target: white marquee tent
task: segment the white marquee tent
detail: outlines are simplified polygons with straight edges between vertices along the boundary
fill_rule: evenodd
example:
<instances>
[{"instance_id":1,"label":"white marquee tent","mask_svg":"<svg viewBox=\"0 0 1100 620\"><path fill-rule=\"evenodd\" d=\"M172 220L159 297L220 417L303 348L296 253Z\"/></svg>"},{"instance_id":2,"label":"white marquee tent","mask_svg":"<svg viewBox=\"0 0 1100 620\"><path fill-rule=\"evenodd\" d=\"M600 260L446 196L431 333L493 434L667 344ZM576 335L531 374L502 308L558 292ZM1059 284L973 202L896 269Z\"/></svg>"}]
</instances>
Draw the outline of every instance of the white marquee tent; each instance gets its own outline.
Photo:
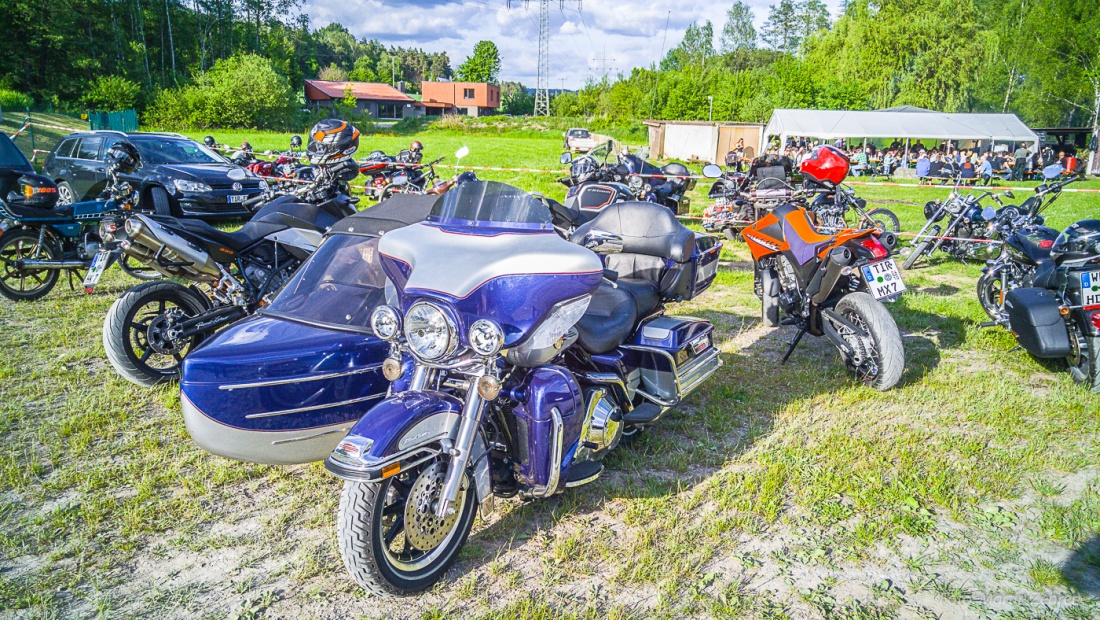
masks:
<instances>
[{"instance_id":1,"label":"white marquee tent","mask_svg":"<svg viewBox=\"0 0 1100 620\"><path fill-rule=\"evenodd\" d=\"M942 113L907 106L877 111L841 111L776 109L764 131L765 140L776 135L783 145L789 136L817 138L821 139L882 138L915 139L956 140L978 140L995 142L1023 142L1033 149L1039 142L1038 135L1012 114Z\"/></svg>"}]
</instances>

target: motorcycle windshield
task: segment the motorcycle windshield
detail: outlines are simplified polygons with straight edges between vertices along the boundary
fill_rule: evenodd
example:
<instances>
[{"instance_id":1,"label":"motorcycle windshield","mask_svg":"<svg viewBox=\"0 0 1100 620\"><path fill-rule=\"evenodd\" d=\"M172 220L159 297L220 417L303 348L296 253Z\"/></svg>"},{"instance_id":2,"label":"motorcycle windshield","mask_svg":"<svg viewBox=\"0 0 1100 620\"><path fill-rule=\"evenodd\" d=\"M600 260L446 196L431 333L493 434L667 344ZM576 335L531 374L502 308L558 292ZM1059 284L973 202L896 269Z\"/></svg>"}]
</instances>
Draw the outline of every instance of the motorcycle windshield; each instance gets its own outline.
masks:
<instances>
[{"instance_id":1,"label":"motorcycle windshield","mask_svg":"<svg viewBox=\"0 0 1100 620\"><path fill-rule=\"evenodd\" d=\"M552 217L548 208L536 198L521 189L498 182L468 182L446 193L436 204L427 220L445 226L469 227L504 230L552 230Z\"/></svg>"},{"instance_id":2,"label":"motorcycle windshield","mask_svg":"<svg viewBox=\"0 0 1100 620\"><path fill-rule=\"evenodd\" d=\"M386 277L380 265L377 237L340 234L331 236L295 274L270 305L262 309L260 313L317 325L366 333L370 333L370 316L375 308L386 301Z\"/></svg>"}]
</instances>

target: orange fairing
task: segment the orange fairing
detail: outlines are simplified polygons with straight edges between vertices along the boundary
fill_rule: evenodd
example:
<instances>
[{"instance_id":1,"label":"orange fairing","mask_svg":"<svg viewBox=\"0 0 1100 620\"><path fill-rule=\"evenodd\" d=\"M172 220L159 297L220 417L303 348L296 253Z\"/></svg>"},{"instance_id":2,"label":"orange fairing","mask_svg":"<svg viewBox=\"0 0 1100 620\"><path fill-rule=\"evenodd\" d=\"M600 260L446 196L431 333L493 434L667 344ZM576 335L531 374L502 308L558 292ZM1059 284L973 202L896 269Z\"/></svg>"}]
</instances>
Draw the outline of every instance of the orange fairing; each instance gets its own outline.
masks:
<instances>
[{"instance_id":1,"label":"orange fairing","mask_svg":"<svg viewBox=\"0 0 1100 620\"><path fill-rule=\"evenodd\" d=\"M776 253L790 248L782 238L781 228L779 224L779 218L773 213L769 212L750 226L742 230L742 236L746 241L755 261ZM774 226L780 233L777 238L762 231Z\"/></svg>"},{"instance_id":2,"label":"orange fairing","mask_svg":"<svg viewBox=\"0 0 1100 620\"><path fill-rule=\"evenodd\" d=\"M834 235L822 235L815 229L805 210L800 208L791 208L787 210L781 208L764 216L741 233L746 240L754 259L758 260L778 252L792 251L791 240L799 247L795 254L803 255L798 262L804 262L810 258L809 251L814 250L817 258L824 258L832 249L849 241L870 235L874 231L846 229ZM794 234L798 239L787 240L786 234Z\"/></svg>"}]
</instances>

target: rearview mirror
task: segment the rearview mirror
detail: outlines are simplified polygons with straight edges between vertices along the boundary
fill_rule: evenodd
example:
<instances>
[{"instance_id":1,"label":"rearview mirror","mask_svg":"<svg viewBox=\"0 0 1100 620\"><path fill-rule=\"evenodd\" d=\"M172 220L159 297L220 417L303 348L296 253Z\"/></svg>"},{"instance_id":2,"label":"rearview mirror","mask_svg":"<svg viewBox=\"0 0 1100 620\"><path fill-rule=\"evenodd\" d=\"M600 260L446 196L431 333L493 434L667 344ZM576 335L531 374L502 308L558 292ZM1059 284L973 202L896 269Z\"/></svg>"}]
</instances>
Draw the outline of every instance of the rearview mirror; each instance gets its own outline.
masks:
<instances>
[{"instance_id":1,"label":"rearview mirror","mask_svg":"<svg viewBox=\"0 0 1100 620\"><path fill-rule=\"evenodd\" d=\"M228 179L235 181L242 181L247 179L248 175L243 168L234 168L227 172Z\"/></svg>"},{"instance_id":2,"label":"rearview mirror","mask_svg":"<svg viewBox=\"0 0 1100 620\"><path fill-rule=\"evenodd\" d=\"M566 152L561 155L560 159L560 163L564 165L572 162L572 156L570 152Z\"/></svg>"},{"instance_id":3,"label":"rearview mirror","mask_svg":"<svg viewBox=\"0 0 1100 620\"><path fill-rule=\"evenodd\" d=\"M1003 192L1002 196L1010 199L1014 199L1014 195L1012 191L1011 190L1007 190Z\"/></svg>"},{"instance_id":4,"label":"rearview mirror","mask_svg":"<svg viewBox=\"0 0 1100 620\"><path fill-rule=\"evenodd\" d=\"M593 228L586 232L582 238L581 243L584 247L598 254L605 255L619 253L623 251L623 240L621 236L611 232Z\"/></svg>"},{"instance_id":5,"label":"rearview mirror","mask_svg":"<svg viewBox=\"0 0 1100 620\"><path fill-rule=\"evenodd\" d=\"M1055 164L1045 167L1042 172L1044 179L1051 180L1059 177L1063 173L1064 169L1060 164Z\"/></svg>"},{"instance_id":6,"label":"rearview mirror","mask_svg":"<svg viewBox=\"0 0 1100 620\"><path fill-rule=\"evenodd\" d=\"M468 155L470 151L467 146L461 146L455 153L456 159L460 160Z\"/></svg>"},{"instance_id":7,"label":"rearview mirror","mask_svg":"<svg viewBox=\"0 0 1100 620\"><path fill-rule=\"evenodd\" d=\"M703 176L707 178L718 178L722 176L722 169L718 166L714 164L707 164L703 169Z\"/></svg>"},{"instance_id":8,"label":"rearview mirror","mask_svg":"<svg viewBox=\"0 0 1100 620\"><path fill-rule=\"evenodd\" d=\"M22 195L18 192L14 191L10 191L6 197L6 201L10 203L17 203L22 199Z\"/></svg>"},{"instance_id":9,"label":"rearview mirror","mask_svg":"<svg viewBox=\"0 0 1100 620\"><path fill-rule=\"evenodd\" d=\"M986 221L992 221L996 216L996 210L991 207L985 207L981 213L981 217Z\"/></svg>"}]
</instances>

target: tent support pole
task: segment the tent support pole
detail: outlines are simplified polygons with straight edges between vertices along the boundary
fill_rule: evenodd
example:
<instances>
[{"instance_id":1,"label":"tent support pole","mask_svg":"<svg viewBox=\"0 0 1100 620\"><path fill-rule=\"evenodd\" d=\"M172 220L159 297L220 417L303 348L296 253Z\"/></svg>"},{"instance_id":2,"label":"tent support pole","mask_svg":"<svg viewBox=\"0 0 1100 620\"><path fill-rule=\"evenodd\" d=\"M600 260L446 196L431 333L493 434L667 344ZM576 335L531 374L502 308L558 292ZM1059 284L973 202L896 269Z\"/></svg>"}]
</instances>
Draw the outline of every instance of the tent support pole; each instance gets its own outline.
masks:
<instances>
[{"instance_id":1,"label":"tent support pole","mask_svg":"<svg viewBox=\"0 0 1100 620\"><path fill-rule=\"evenodd\" d=\"M903 163L905 168L909 168L910 138L907 137L905 143L905 154Z\"/></svg>"}]
</instances>

